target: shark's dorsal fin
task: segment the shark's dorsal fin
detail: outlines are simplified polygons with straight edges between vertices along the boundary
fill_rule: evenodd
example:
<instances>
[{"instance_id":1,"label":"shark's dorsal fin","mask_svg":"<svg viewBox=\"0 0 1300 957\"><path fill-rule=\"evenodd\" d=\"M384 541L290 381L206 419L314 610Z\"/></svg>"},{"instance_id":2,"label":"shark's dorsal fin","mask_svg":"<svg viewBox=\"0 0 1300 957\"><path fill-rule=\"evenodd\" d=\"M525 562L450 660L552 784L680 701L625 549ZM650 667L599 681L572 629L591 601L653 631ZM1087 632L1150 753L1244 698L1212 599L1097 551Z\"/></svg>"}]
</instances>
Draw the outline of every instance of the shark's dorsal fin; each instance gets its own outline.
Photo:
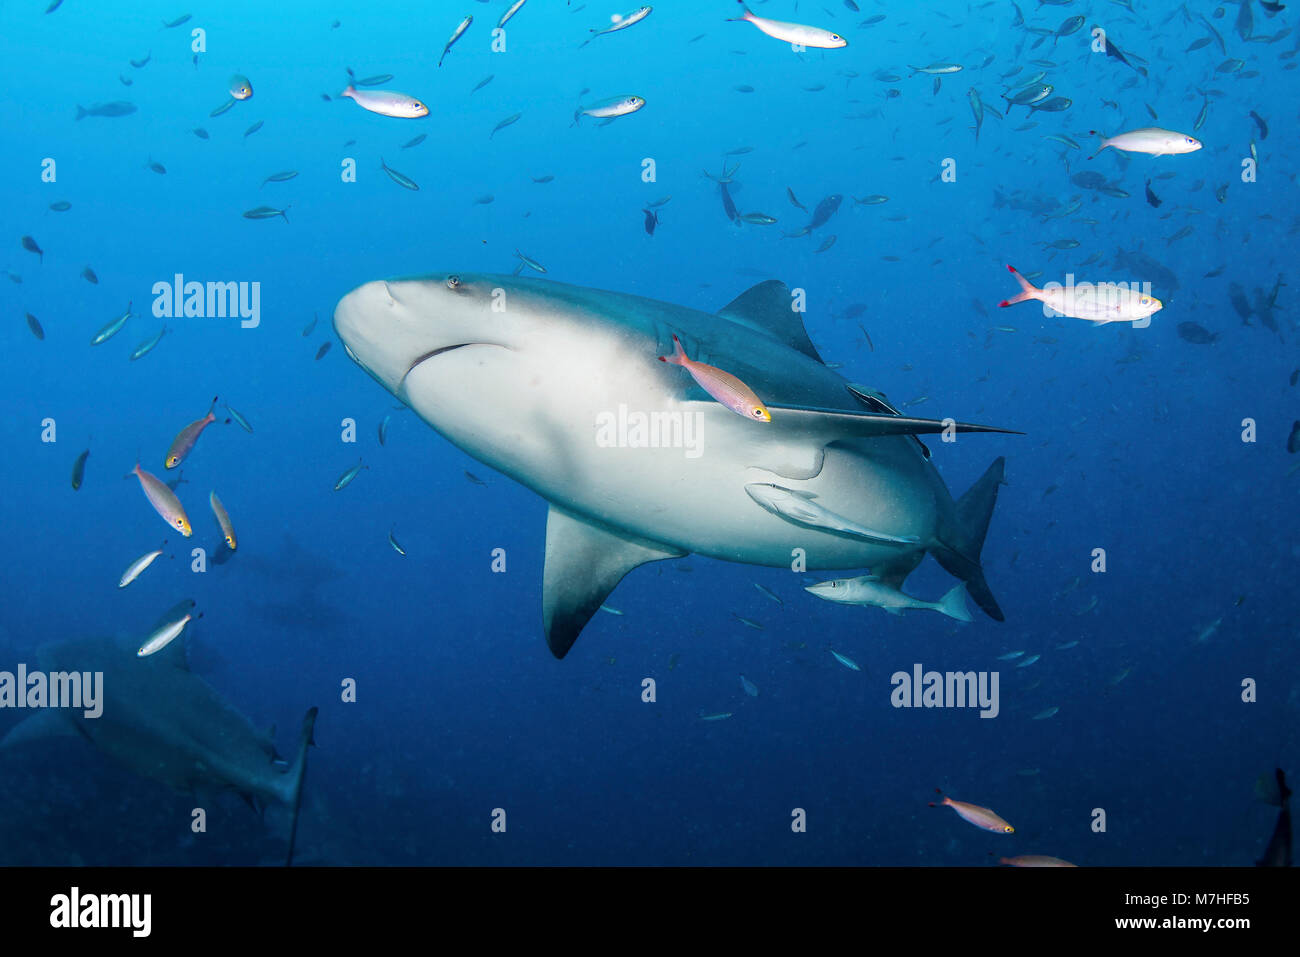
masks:
<instances>
[{"instance_id":1,"label":"shark's dorsal fin","mask_svg":"<svg viewBox=\"0 0 1300 957\"><path fill-rule=\"evenodd\" d=\"M556 659L563 658L569 651L582 629L623 577L634 568L651 561L681 557L686 553L674 547L617 533L552 504L548 514L543 587L543 614L547 643Z\"/></svg>"},{"instance_id":2,"label":"shark's dorsal fin","mask_svg":"<svg viewBox=\"0 0 1300 957\"><path fill-rule=\"evenodd\" d=\"M719 312L720 316L770 335L818 362L823 362L808 335L799 314L792 309L792 302L789 289L781 280L772 279L755 285L737 297Z\"/></svg>"}]
</instances>

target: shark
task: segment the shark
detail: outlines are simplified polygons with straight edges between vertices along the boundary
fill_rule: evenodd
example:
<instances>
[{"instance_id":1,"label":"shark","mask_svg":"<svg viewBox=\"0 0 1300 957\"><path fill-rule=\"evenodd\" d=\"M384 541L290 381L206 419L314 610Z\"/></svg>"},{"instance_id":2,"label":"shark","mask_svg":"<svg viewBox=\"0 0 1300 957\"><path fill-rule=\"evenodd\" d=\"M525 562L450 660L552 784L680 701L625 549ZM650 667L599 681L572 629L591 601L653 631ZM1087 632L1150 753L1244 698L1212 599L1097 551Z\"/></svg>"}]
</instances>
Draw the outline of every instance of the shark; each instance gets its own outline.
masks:
<instances>
[{"instance_id":1,"label":"shark","mask_svg":"<svg viewBox=\"0 0 1300 957\"><path fill-rule=\"evenodd\" d=\"M333 316L334 329L351 360L458 448L534 491L548 502L542 590L542 625L553 656L565 658L587 622L625 575L642 564L696 553L727 561L802 570L867 568L881 581L897 589L928 553L961 582L981 609L996 621L1005 618L981 570L980 555L1005 469L1000 456L959 500L951 496L919 435L1013 430L904 415L880 392L846 380L823 362L802 323L799 292L774 279L760 282L714 314L643 297L538 279L487 274L437 273L416 277L366 282L341 297ZM768 421L754 420L714 400L686 369L658 360L674 355L674 335L692 360L723 370L753 390L771 414Z\"/></svg>"},{"instance_id":2,"label":"shark","mask_svg":"<svg viewBox=\"0 0 1300 957\"><path fill-rule=\"evenodd\" d=\"M37 665L46 672L102 672L102 714L88 718L81 709L52 708L37 710L0 738L0 752L56 736L79 736L131 770L171 786L175 790L202 796L233 789L257 810L273 803L287 807L292 814L286 863L292 865L308 748L312 741L317 708L309 708L303 719L295 758L287 767L278 759L273 742L274 731L260 732L190 668L185 648L191 627L153 656L138 657L139 638L86 638L46 644L36 650ZM174 620L174 610L160 620ZM192 600L180 604L192 608Z\"/></svg>"}]
</instances>

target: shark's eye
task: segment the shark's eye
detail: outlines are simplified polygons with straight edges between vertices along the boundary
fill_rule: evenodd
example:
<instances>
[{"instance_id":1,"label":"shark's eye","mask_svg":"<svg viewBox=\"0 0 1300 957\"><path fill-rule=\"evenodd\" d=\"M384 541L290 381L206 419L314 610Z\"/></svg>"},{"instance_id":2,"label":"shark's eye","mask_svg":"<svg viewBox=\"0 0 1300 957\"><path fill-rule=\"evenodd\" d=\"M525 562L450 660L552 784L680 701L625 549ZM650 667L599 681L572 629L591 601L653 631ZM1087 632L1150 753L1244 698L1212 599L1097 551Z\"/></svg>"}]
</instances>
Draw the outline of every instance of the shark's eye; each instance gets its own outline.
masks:
<instances>
[{"instance_id":1,"label":"shark's eye","mask_svg":"<svg viewBox=\"0 0 1300 957\"><path fill-rule=\"evenodd\" d=\"M460 277L453 275L447 278L446 283L449 289L456 289L460 284Z\"/></svg>"}]
</instances>

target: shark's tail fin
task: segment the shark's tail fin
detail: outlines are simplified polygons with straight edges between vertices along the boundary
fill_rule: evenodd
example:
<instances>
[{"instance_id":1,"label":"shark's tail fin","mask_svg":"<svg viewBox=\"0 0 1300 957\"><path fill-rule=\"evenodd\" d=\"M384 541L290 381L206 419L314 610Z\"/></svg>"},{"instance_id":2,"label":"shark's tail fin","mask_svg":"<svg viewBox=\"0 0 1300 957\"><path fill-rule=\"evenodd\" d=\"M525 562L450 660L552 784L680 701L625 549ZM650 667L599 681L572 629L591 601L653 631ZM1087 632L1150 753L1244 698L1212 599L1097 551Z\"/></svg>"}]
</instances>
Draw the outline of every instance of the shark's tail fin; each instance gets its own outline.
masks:
<instances>
[{"instance_id":1,"label":"shark's tail fin","mask_svg":"<svg viewBox=\"0 0 1300 957\"><path fill-rule=\"evenodd\" d=\"M303 781L305 776L307 751L309 746L314 745L313 730L318 711L317 707L312 707L306 713L303 720L300 741L295 759L286 775L286 799L291 808L291 826L286 866L291 866L295 847Z\"/></svg>"},{"instance_id":2,"label":"shark's tail fin","mask_svg":"<svg viewBox=\"0 0 1300 957\"><path fill-rule=\"evenodd\" d=\"M1005 617L987 583L980 562L980 555L995 504L999 485L1004 484L1005 458L999 457L989 467L981 478L956 502L956 526L944 529L938 547L933 552L935 558L945 570L966 583L967 591L979 607L994 620L1004 621Z\"/></svg>"}]
</instances>

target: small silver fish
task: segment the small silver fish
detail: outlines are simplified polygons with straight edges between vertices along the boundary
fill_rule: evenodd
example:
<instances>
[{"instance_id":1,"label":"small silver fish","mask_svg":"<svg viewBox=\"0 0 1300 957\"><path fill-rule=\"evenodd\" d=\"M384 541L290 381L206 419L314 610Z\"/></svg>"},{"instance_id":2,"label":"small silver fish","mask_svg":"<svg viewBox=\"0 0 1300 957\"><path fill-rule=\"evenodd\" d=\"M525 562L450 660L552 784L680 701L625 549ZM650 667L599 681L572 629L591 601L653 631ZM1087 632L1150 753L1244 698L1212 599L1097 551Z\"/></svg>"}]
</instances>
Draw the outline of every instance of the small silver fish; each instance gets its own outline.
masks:
<instances>
[{"instance_id":1,"label":"small silver fish","mask_svg":"<svg viewBox=\"0 0 1300 957\"><path fill-rule=\"evenodd\" d=\"M131 301L128 305L124 313L112 320L100 329L91 340L91 345L98 345L108 340L118 333L131 316Z\"/></svg>"},{"instance_id":2,"label":"small silver fish","mask_svg":"<svg viewBox=\"0 0 1300 957\"><path fill-rule=\"evenodd\" d=\"M282 217L287 224L287 209L291 207L287 205L284 209L277 209L267 206L260 206L243 213L243 217L254 220L260 220L273 218L277 216Z\"/></svg>"},{"instance_id":3,"label":"small silver fish","mask_svg":"<svg viewBox=\"0 0 1300 957\"><path fill-rule=\"evenodd\" d=\"M299 175L298 171L294 170L288 170L275 173L267 177L261 185L264 186L268 183L275 182L284 182L293 179Z\"/></svg>"},{"instance_id":4,"label":"small silver fish","mask_svg":"<svg viewBox=\"0 0 1300 957\"><path fill-rule=\"evenodd\" d=\"M547 269L536 261L526 256L516 249L516 256L520 259L522 263L538 273L547 273Z\"/></svg>"},{"instance_id":5,"label":"small silver fish","mask_svg":"<svg viewBox=\"0 0 1300 957\"><path fill-rule=\"evenodd\" d=\"M159 628L148 637L136 654L140 657L151 655L162 649L180 635L193 618L192 614L186 614L183 618Z\"/></svg>"},{"instance_id":6,"label":"small silver fish","mask_svg":"<svg viewBox=\"0 0 1300 957\"><path fill-rule=\"evenodd\" d=\"M120 579L118 588L124 588L131 583L163 553L163 549L159 549L142 556L133 561L124 572Z\"/></svg>"},{"instance_id":7,"label":"small silver fish","mask_svg":"<svg viewBox=\"0 0 1300 957\"><path fill-rule=\"evenodd\" d=\"M224 404L224 407L234 421L240 425L245 431L251 434L253 433L253 428L246 418L227 404Z\"/></svg>"},{"instance_id":8,"label":"small silver fish","mask_svg":"<svg viewBox=\"0 0 1300 957\"><path fill-rule=\"evenodd\" d=\"M860 666L852 659L830 648L830 654L840 663L847 668L854 671L861 671Z\"/></svg>"},{"instance_id":9,"label":"small silver fish","mask_svg":"<svg viewBox=\"0 0 1300 957\"><path fill-rule=\"evenodd\" d=\"M489 138L492 138L496 132L516 123L521 117L523 113L515 113L500 121L489 134Z\"/></svg>"},{"instance_id":10,"label":"small silver fish","mask_svg":"<svg viewBox=\"0 0 1300 957\"><path fill-rule=\"evenodd\" d=\"M580 107L574 114L574 124L578 124L582 116L588 116L600 119L610 119L624 116L642 109L646 104L646 99L636 95L619 95L602 100L585 107Z\"/></svg>"},{"instance_id":11,"label":"small silver fish","mask_svg":"<svg viewBox=\"0 0 1300 957\"><path fill-rule=\"evenodd\" d=\"M505 12L501 17L497 25L498 29L504 27L507 22L515 15L527 0L516 0Z\"/></svg>"},{"instance_id":12,"label":"small silver fish","mask_svg":"<svg viewBox=\"0 0 1300 957\"><path fill-rule=\"evenodd\" d=\"M592 36L581 44L580 48L598 37L623 30L628 28L644 19L652 12L652 6L644 6L626 15L613 15L612 20L612 25L604 29L591 29Z\"/></svg>"},{"instance_id":13,"label":"small silver fish","mask_svg":"<svg viewBox=\"0 0 1300 957\"><path fill-rule=\"evenodd\" d=\"M420 100L407 94L394 91L377 91L365 90L359 91L350 83L339 97L352 99L356 104L366 110L377 114L395 118L419 118L429 115L428 107Z\"/></svg>"},{"instance_id":14,"label":"small silver fish","mask_svg":"<svg viewBox=\"0 0 1300 957\"><path fill-rule=\"evenodd\" d=\"M146 355L156 347L166 332L166 325L157 334L148 340L142 343L133 350L129 357L129 361L134 361Z\"/></svg>"},{"instance_id":15,"label":"small silver fish","mask_svg":"<svg viewBox=\"0 0 1300 957\"><path fill-rule=\"evenodd\" d=\"M349 485L357 476L363 468L368 469L369 467L362 464L360 459L357 464L349 469L339 477L334 486L334 490L338 491Z\"/></svg>"},{"instance_id":16,"label":"small silver fish","mask_svg":"<svg viewBox=\"0 0 1300 957\"><path fill-rule=\"evenodd\" d=\"M381 156L381 167L389 177L393 181L404 188L414 191L419 191L420 187L411 179L403 174L388 167Z\"/></svg>"},{"instance_id":17,"label":"small silver fish","mask_svg":"<svg viewBox=\"0 0 1300 957\"><path fill-rule=\"evenodd\" d=\"M443 60L454 44L465 32L473 22L473 16L471 15L464 18L445 45L441 55L437 64L439 68L442 64Z\"/></svg>"}]
</instances>

